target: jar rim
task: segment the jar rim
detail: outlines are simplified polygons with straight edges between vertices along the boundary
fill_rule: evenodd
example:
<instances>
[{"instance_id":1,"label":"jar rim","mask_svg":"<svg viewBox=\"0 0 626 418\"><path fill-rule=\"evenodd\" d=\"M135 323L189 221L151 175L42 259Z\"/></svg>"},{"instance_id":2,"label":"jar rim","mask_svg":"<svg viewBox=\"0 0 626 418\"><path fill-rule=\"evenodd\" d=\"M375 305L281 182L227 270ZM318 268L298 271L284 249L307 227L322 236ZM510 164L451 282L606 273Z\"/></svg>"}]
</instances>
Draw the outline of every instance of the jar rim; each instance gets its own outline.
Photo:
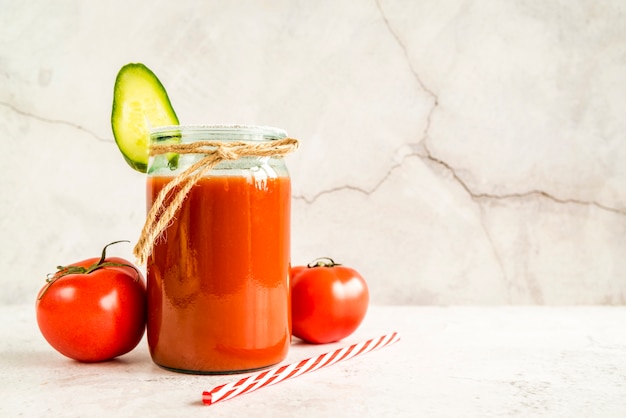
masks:
<instances>
[{"instance_id":1,"label":"jar rim","mask_svg":"<svg viewBox=\"0 0 626 418\"><path fill-rule=\"evenodd\" d=\"M213 136L220 135L252 136L256 137L260 136L268 140L274 140L287 138L287 132L283 129L270 126L261 125L231 124L188 124L184 125L171 125L151 128L149 132L150 137L155 137L168 136L180 134L193 136L203 134L209 134Z\"/></svg>"}]
</instances>

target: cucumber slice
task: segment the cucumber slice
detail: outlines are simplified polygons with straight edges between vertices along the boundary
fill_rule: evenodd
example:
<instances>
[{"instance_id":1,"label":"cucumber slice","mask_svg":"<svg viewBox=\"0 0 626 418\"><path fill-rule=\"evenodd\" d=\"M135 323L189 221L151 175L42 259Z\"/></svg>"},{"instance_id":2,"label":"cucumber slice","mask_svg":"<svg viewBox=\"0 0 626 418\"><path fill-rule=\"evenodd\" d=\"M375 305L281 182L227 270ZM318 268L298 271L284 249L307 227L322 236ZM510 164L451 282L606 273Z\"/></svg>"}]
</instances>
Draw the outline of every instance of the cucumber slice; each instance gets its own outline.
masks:
<instances>
[{"instance_id":1,"label":"cucumber slice","mask_svg":"<svg viewBox=\"0 0 626 418\"><path fill-rule=\"evenodd\" d=\"M166 90L153 72L141 63L130 63L121 68L116 78L114 92L111 120L112 129L116 143L128 164L134 169L145 174L147 169L149 154L149 128L170 125L178 125L179 121L172 107Z\"/></svg>"}]
</instances>

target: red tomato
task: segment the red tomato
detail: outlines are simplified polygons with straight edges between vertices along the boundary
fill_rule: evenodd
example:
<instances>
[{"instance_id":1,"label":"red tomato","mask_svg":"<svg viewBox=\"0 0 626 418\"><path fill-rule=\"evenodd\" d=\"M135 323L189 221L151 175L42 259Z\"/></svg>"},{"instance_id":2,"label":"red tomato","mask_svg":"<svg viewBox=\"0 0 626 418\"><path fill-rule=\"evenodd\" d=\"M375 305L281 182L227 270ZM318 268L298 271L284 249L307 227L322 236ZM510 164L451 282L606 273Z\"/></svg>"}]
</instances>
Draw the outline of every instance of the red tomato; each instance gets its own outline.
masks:
<instances>
[{"instance_id":1,"label":"red tomato","mask_svg":"<svg viewBox=\"0 0 626 418\"><path fill-rule=\"evenodd\" d=\"M306 266L298 266L291 269L291 291L292 331L294 336L311 343L327 343L337 341L353 333L361 323L367 311L369 300L369 293L367 285L362 276L354 269L337 264L331 259L319 259Z\"/></svg>"},{"instance_id":2,"label":"red tomato","mask_svg":"<svg viewBox=\"0 0 626 418\"><path fill-rule=\"evenodd\" d=\"M65 356L83 362L105 361L127 353L136 347L144 334L146 319L146 286L142 274L125 259L114 257L106 257L106 246L100 258L92 258L62 267L51 277L39 293L36 305L37 321L41 332L50 345Z\"/></svg>"}]
</instances>

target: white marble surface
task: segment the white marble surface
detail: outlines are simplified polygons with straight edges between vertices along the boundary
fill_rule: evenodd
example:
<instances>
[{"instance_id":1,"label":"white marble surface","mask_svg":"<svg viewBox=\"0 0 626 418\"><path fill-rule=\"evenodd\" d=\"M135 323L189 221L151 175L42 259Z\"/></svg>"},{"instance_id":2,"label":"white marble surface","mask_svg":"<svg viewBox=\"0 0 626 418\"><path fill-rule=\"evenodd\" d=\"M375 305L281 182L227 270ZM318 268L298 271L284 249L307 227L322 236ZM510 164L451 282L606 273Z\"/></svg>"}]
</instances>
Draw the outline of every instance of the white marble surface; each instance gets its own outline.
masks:
<instances>
[{"instance_id":1,"label":"white marble surface","mask_svg":"<svg viewBox=\"0 0 626 418\"><path fill-rule=\"evenodd\" d=\"M103 416L206 416L311 417L330 416L353 417L594 417L623 417L626 412L626 307L447 307L373 306L361 327L343 342L319 346L294 344L286 362L296 361L397 330L403 338L394 345L267 388L210 406L201 405L201 392L244 376L190 376L161 370L151 362L145 342L117 361L99 364L78 364L57 354L39 334L31 305L0 306L0 416L98 417Z\"/></svg>"},{"instance_id":2,"label":"white marble surface","mask_svg":"<svg viewBox=\"0 0 626 418\"><path fill-rule=\"evenodd\" d=\"M243 123L277 125L302 141L302 148L288 160L294 182L293 219L293 260L296 265L327 254L360 270L369 282L375 304L623 304L626 300L626 51L626 3L620 0L471 2L463 1L364 0L296 2L286 0L248 1L67 1L63 2L0 0L0 135L2 142L0 213L0 304L31 302L47 274L58 265L97 254L104 244L119 239L136 240L144 218L143 176L128 169L114 145L109 122L113 82L120 66L138 60L153 68L166 86L182 123ZM118 248L118 255L130 255L130 246Z\"/></svg>"}]
</instances>

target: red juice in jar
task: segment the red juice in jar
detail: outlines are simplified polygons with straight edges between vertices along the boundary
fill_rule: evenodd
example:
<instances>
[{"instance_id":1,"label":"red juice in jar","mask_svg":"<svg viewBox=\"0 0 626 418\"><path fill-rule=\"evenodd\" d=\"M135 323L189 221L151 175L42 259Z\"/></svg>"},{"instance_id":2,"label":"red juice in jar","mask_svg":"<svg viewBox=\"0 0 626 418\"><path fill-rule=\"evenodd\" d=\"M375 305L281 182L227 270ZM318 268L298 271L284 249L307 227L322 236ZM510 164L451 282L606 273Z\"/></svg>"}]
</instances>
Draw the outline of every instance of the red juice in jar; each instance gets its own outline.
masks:
<instances>
[{"instance_id":1,"label":"red juice in jar","mask_svg":"<svg viewBox=\"0 0 626 418\"><path fill-rule=\"evenodd\" d=\"M152 359L160 366L177 371L193 373L231 373L257 369L275 364L285 359L290 343L289 268L290 258L290 180L282 158L249 157L240 161L222 162L194 185L170 224L156 241L147 262L148 306L148 341ZM176 127L183 142L198 138L228 140L268 140L287 136L282 131L269 128L249 127ZM151 168L147 183L147 200L149 209L161 189L174 178L169 168ZM176 172L183 170L197 157L180 154Z\"/></svg>"}]
</instances>

